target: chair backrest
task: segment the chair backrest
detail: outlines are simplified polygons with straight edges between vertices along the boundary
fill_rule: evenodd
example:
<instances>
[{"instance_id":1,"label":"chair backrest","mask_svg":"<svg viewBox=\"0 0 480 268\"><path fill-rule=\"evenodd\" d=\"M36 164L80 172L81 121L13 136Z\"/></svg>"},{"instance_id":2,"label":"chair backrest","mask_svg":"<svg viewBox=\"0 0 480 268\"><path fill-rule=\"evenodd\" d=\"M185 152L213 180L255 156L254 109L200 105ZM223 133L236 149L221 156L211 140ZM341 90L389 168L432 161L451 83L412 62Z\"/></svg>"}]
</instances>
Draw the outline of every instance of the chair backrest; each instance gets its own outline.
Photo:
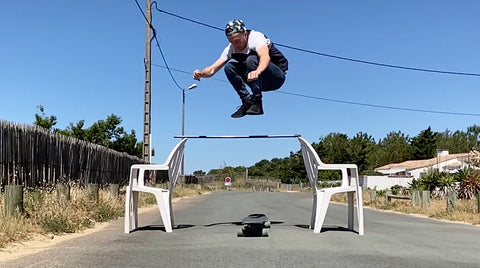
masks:
<instances>
[{"instance_id":1,"label":"chair backrest","mask_svg":"<svg viewBox=\"0 0 480 268\"><path fill-rule=\"evenodd\" d=\"M144 186L144 181L145 171L152 170L165 170L165 166L169 167L168 168L169 185L170 189L173 189L180 173L181 169L181 165L183 161L183 155L185 144L187 140L186 138L180 141L172 150L167 158L165 163L159 165L155 164L135 164L131 166L130 176L129 181L129 185L133 185Z\"/></svg>"},{"instance_id":2,"label":"chair backrest","mask_svg":"<svg viewBox=\"0 0 480 268\"><path fill-rule=\"evenodd\" d=\"M301 137L297 137L301 145L301 149L305 167L307 172L307 175L309 179L313 191L317 191L318 173L318 167L322 164L323 164L311 144Z\"/></svg>"},{"instance_id":3,"label":"chair backrest","mask_svg":"<svg viewBox=\"0 0 480 268\"><path fill-rule=\"evenodd\" d=\"M341 177L342 179L341 186L354 186L359 187L358 174L358 167L353 164L326 164L321 161L313 146L304 139L302 137L298 137L299 142L300 141L302 153L305 165L307 172L312 188L317 189L318 175L318 169L329 170L337 170L341 171ZM347 169L350 170L350 177L348 174Z\"/></svg>"},{"instance_id":4,"label":"chair backrest","mask_svg":"<svg viewBox=\"0 0 480 268\"><path fill-rule=\"evenodd\" d=\"M183 162L184 156L184 152L185 144L187 140L187 138L183 138L174 148L169 155L165 163L169 167L168 171L169 181L169 185L170 189L174 189L174 187L179 176L181 171L181 167Z\"/></svg>"}]
</instances>

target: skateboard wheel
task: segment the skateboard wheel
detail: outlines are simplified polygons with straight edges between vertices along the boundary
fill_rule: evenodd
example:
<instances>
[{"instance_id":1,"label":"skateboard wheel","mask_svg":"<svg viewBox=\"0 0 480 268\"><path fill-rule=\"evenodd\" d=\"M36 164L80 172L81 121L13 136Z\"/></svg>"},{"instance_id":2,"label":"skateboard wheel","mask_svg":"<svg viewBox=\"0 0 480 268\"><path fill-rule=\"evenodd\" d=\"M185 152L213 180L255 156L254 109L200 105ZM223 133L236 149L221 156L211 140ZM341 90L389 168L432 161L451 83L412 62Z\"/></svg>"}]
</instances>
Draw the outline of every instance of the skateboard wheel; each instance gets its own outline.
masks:
<instances>
[{"instance_id":1,"label":"skateboard wheel","mask_svg":"<svg viewBox=\"0 0 480 268\"><path fill-rule=\"evenodd\" d=\"M262 229L262 236L264 237L268 237L269 236L268 229Z\"/></svg>"},{"instance_id":2,"label":"skateboard wheel","mask_svg":"<svg viewBox=\"0 0 480 268\"><path fill-rule=\"evenodd\" d=\"M264 223L264 227L266 228L270 228L271 227L271 223L272 222L268 221Z\"/></svg>"},{"instance_id":3,"label":"skateboard wheel","mask_svg":"<svg viewBox=\"0 0 480 268\"><path fill-rule=\"evenodd\" d=\"M238 230L240 231L237 231L237 237L243 237L244 235L243 231L242 230Z\"/></svg>"}]
</instances>

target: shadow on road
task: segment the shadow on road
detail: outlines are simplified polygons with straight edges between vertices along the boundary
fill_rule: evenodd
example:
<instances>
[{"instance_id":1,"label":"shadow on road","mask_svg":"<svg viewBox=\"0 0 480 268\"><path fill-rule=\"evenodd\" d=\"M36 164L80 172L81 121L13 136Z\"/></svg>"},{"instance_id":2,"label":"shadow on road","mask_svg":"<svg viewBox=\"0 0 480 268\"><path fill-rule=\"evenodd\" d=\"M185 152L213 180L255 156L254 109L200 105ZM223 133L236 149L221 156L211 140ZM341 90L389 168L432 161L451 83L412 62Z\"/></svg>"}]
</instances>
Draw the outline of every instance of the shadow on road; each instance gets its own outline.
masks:
<instances>
[{"instance_id":1,"label":"shadow on road","mask_svg":"<svg viewBox=\"0 0 480 268\"><path fill-rule=\"evenodd\" d=\"M359 234L358 233L358 232L354 230L350 230L347 228L340 226L335 226L331 225L327 226L328 225L323 225L320 232L321 233L334 231L335 232L351 232ZM298 224L294 226L305 229L310 229L310 226L305 224Z\"/></svg>"},{"instance_id":2,"label":"shadow on road","mask_svg":"<svg viewBox=\"0 0 480 268\"><path fill-rule=\"evenodd\" d=\"M218 225L243 225L241 221L233 221L231 222L225 222L213 223L204 225L204 227L210 227ZM270 221L270 224L282 224L285 222L281 221Z\"/></svg>"},{"instance_id":3,"label":"shadow on road","mask_svg":"<svg viewBox=\"0 0 480 268\"><path fill-rule=\"evenodd\" d=\"M144 231L154 231L158 230L166 232L165 227L162 225L146 225L148 226L143 226L135 229L131 232ZM175 230L182 229L184 229L194 227L195 227L195 225L189 224L180 224L172 228Z\"/></svg>"}]
</instances>

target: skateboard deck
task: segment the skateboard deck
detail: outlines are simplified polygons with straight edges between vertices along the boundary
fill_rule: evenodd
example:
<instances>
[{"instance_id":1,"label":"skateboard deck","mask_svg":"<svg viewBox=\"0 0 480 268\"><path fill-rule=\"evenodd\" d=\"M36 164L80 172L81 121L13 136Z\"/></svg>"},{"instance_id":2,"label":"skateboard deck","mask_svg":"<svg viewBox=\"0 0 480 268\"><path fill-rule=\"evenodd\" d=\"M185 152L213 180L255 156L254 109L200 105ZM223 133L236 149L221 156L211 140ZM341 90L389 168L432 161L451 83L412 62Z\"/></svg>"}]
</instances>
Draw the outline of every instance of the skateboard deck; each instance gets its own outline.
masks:
<instances>
[{"instance_id":1,"label":"skateboard deck","mask_svg":"<svg viewBox=\"0 0 480 268\"><path fill-rule=\"evenodd\" d=\"M243 223L243 228L237 232L237 236L240 237L267 237L269 236L268 232L268 228L270 228L270 222L265 214L252 214L242 219L242 225Z\"/></svg>"}]
</instances>

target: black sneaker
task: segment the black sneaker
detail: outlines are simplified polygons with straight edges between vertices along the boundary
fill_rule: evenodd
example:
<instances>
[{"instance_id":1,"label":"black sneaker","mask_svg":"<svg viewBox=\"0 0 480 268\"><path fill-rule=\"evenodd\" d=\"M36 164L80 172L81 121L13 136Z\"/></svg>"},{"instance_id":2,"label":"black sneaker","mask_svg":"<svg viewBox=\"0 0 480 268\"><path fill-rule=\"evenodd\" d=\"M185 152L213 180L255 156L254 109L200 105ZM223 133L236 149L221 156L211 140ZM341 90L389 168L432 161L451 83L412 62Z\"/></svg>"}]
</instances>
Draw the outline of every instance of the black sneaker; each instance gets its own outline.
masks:
<instances>
[{"instance_id":1,"label":"black sneaker","mask_svg":"<svg viewBox=\"0 0 480 268\"><path fill-rule=\"evenodd\" d=\"M251 95L244 97L243 101L242 99L242 104L238 110L230 116L233 118L239 118L245 116L247 111L253 103L251 99Z\"/></svg>"},{"instance_id":2,"label":"black sneaker","mask_svg":"<svg viewBox=\"0 0 480 268\"><path fill-rule=\"evenodd\" d=\"M250 107L250 104L244 103L243 103L237 111L230 116L233 118L239 118L245 116L247 111Z\"/></svg>"},{"instance_id":3,"label":"black sneaker","mask_svg":"<svg viewBox=\"0 0 480 268\"><path fill-rule=\"evenodd\" d=\"M260 99L256 99L246 112L247 115L260 115L264 114L262 104L262 100Z\"/></svg>"}]
</instances>

